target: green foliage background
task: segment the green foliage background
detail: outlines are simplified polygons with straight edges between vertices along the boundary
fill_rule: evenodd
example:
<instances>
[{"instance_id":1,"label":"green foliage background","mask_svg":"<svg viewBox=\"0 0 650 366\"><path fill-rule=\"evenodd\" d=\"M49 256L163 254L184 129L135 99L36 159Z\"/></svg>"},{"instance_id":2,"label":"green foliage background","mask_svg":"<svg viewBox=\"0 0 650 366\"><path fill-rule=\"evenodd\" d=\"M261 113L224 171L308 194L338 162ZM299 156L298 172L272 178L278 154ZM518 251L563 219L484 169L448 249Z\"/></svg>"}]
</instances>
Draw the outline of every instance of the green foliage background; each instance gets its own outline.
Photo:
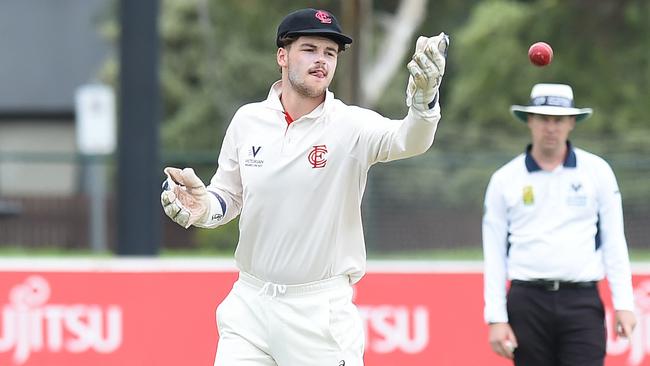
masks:
<instances>
[{"instance_id":1,"label":"green foliage background","mask_svg":"<svg viewBox=\"0 0 650 366\"><path fill-rule=\"evenodd\" d=\"M366 200L373 200L372 192L382 192L382 204L435 205L443 207L480 207L487 179L495 169L523 150L528 141L528 129L509 114L510 104L526 104L531 86L538 82L559 82L573 85L577 106L594 108L594 116L578 126L571 137L574 144L601 155L611 162L619 178L626 204L633 205L650 202L650 162L647 158L650 148L650 1L644 0L483 0L442 0L428 2L426 18L418 34L431 35L444 31L451 36L449 59L441 92L442 118L433 149L423 156L391 164L389 168L373 171ZM289 11L304 7L324 8L333 11L340 20L343 1L253 0L161 0L160 28L161 36L161 80L164 102L164 116L161 135L165 164L193 165L207 182L214 171L221 141L231 117L240 105L265 98L270 84L280 77L275 60L275 35L277 24ZM404 67L394 78L375 109L387 116L399 118L405 114L404 95L407 73ZM379 25L385 13L395 13L398 1L371 1L374 20L371 50L391 46L378 43L384 31ZM542 68L532 66L527 59L528 45L541 40L548 42L554 49L554 63ZM201 243L217 243L220 235L231 241L232 234L231 229L199 234ZM114 40L119 38L114 18L104 24L105 33ZM114 62L106 66L105 79L114 81L117 69ZM331 89L337 92L337 79L348 76L338 73Z\"/></svg>"}]
</instances>

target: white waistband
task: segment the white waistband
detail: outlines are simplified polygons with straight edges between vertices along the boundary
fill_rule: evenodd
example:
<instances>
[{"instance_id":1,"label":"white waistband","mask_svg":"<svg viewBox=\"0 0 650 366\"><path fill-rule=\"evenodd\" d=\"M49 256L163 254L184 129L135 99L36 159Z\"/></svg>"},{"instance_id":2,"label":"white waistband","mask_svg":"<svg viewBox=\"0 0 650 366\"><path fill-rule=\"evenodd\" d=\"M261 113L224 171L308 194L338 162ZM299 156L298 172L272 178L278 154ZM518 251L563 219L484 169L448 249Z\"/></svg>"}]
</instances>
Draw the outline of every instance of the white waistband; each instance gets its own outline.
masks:
<instances>
[{"instance_id":1,"label":"white waistband","mask_svg":"<svg viewBox=\"0 0 650 366\"><path fill-rule=\"evenodd\" d=\"M272 296L283 295L297 295L314 293L330 289L350 286L350 281L349 276L345 275L337 276L322 280L300 284L294 284L290 285L278 284L261 280L245 272L239 272L239 281L255 288L260 291L260 294L268 294L268 292L272 290Z\"/></svg>"}]
</instances>

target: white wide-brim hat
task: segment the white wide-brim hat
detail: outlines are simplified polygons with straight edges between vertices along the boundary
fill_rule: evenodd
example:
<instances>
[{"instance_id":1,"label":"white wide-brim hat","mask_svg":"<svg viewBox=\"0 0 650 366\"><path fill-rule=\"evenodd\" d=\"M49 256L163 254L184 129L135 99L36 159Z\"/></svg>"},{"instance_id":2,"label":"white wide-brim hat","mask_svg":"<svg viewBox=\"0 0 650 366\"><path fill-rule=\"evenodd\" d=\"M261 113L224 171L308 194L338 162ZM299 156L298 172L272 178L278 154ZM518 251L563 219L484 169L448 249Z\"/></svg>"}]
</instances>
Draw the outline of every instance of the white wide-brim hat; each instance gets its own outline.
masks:
<instances>
[{"instance_id":1,"label":"white wide-brim hat","mask_svg":"<svg viewBox=\"0 0 650 366\"><path fill-rule=\"evenodd\" d=\"M528 106L512 105L510 109L513 114L523 122L527 122L528 114L534 114L560 116L575 116L577 122L589 117L593 112L591 108L578 108L574 107L573 92L571 86L563 84L557 84L541 83L533 86L530 97L530 102Z\"/></svg>"}]
</instances>

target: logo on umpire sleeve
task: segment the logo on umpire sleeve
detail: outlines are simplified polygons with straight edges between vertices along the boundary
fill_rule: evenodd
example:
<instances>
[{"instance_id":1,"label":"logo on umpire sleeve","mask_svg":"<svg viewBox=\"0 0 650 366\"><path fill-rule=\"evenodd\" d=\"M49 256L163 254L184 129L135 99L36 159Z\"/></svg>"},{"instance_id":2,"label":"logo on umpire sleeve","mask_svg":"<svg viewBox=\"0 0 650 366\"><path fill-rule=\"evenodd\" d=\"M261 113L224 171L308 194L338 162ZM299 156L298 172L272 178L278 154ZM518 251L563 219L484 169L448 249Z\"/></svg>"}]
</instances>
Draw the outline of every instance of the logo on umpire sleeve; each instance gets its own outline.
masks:
<instances>
[{"instance_id":1,"label":"logo on umpire sleeve","mask_svg":"<svg viewBox=\"0 0 650 366\"><path fill-rule=\"evenodd\" d=\"M346 362L345 364L345 360L341 360L341 362L340 360L338 366L345 366Z\"/></svg>"},{"instance_id":2,"label":"logo on umpire sleeve","mask_svg":"<svg viewBox=\"0 0 650 366\"><path fill-rule=\"evenodd\" d=\"M586 192L582 189L583 187L580 182L575 182L570 184L570 189L567 196L567 204L570 206L586 206L588 198Z\"/></svg>"},{"instance_id":3,"label":"logo on umpire sleeve","mask_svg":"<svg viewBox=\"0 0 650 366\"><path fill-rule=\"evenodd\" d=\"M571 187L574 192L578 192L582 188L582 184L579 182L575 183L573 183L572 182Z\"/></svg>"},{"instance_id":4,"label":"logo on umpire sleeve","mask_svg":"<svg viewBox=\"0 0 650 366\"><path fill-rule=\"evenodd\" d=\"M529 185L530 186L525 186L523 189L523 201L524 205L529 206L534 204L534 198L533 187Z\"/></svg>"}]
</instances>

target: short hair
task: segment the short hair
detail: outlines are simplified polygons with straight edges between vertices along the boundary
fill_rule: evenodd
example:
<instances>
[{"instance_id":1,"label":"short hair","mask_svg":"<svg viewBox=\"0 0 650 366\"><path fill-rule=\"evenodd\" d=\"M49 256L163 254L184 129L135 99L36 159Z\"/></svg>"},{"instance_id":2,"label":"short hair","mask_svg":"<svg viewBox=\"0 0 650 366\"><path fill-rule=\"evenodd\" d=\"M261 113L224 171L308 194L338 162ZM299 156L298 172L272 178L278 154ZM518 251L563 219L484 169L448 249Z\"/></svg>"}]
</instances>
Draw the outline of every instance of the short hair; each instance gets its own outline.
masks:
<instances>
[{"instance_id":1,"label":"short hair","mask_svg":"<svg viewBox=\"0 0 650 366\"><path fill-rule=\"evenodd\" d=\"M299 37L297 36L284 36L279 39L279 42L282 48L289 48L292 43L296 41Z\"/></svg>"},{"instance_id":2,"label":"short hair","mask_svg":"<svg viewBox=\"0 0 650 366\"><path fill-rule=\"evenodd\" d=\"M282 48L287 48L287 49L302 35L288 35L280 38L278 41ZM324 36L326 38L328 38L337 43L338 47L338 53L342 52L346 49L346 45L342 43L336 42L337 41L328 37ZM318 34L314 34L314 36L319 36Z\"/></svg>"}]
</instances>

